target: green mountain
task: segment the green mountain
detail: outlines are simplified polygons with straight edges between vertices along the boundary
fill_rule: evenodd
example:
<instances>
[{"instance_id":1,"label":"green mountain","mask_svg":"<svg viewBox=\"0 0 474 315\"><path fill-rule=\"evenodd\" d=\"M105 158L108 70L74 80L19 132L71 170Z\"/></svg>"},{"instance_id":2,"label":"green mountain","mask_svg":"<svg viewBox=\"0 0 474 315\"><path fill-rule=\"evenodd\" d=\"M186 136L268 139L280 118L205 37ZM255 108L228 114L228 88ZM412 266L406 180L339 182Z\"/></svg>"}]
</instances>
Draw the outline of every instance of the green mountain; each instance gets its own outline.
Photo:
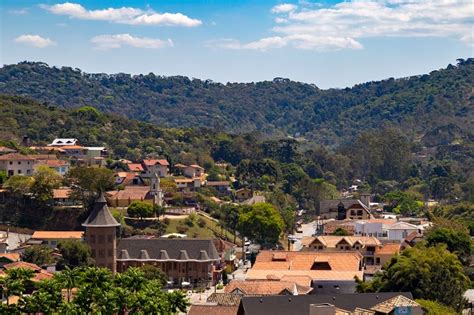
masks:
<instances>
[{"instance_id":1,"label":"green mountain","mask_svg":"<svg viewBox=\"0 0 474 315\"><path fill-rule=\"evenodd\" d=\"M332 145L351 140L361 131L392 125L402 129L413 139L422 139L425 135L439 129L466 138L472 137L474 69L474 58L459 60L456 66L450 65L446 68L424 75L359 84L351 88L322 90L313 85L281 78L257 83L232 83L222 84L179 76L166 77L153 74L132 76L128 74L90 74L69 67L55 68L44 63L24 62L13 65L6 65L0 69L0 93L27 96L39 101L65 108L77 108L88 104L105 113L118 113L136 119L168 127L214 127L230 132L247 132L256 130L269 135L300 135L326 145ZM456 130L446 130L455 125Z\"/></svg>"}]
</instances>

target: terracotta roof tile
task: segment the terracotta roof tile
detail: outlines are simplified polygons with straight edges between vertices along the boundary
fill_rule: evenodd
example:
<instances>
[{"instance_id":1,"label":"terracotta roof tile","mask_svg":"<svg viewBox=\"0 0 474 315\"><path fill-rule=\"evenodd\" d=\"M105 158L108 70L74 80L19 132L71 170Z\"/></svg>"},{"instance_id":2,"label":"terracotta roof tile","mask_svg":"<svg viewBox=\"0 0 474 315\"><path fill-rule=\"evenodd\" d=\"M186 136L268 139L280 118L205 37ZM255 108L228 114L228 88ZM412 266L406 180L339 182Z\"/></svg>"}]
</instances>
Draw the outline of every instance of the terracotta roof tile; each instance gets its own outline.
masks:
<instances>
[{"instance_id":1,"label":"terracotta roof tile","mask_svg":"<svg viewBox=\"0 0 474 315\"><path fill-rule=\"evenodd\" d=\"M216 303L217 305L232 306L238 306L241 300L241 296L239 295L228 293L213 293L208 297L207 302L212 303Z\"/></svg>"},{"instance_id":2,"label":"terracotta roof tile","mask_svg":"<svg viewBox=\"0 0 474 315\"><path fill-rule=\"evenodd\" d=\"M69 198L70 194L72 193L72 189L68 188L60 188L58 189L53 189L53 199L65 199Z\"/></svg>"},{"instance_id":3,"label":"terracotta roof tile","mask_svg":"<svg viewBox=\"0 0 474 315\"><path fill-rule=\"evenodd\" d=\"M250 281L238 280L234 280L229 283L225 288L225 293L232 293L236 290L240 291L245 295L277 295L281 294L285 291L292 293L290 294L296 293L296 287L294 282L285 281L263 280Z\"/></svg>"},{"instance_id":4,"label":"terracotta roof tile","mask_svg":"<svg viewBox=\"0 0 474 315\"><path fill-rule=\"evenodd\" d=\"M18 153L11 153L7 154L0 156L0 161L21 160L26 160L31 161L35 160L32 157Z\"/></svg>"},{"instance_id":5,"label":"terracotta roof tile","mask_svg":"<svg viewBox=\"0 0 474 315\"><path fill-rule=\"evenodd\" d=\"M377 247L375 253L378 254L389 254L393 255L399 253L400 251L401 244L399 243L386 243L381 247Z\"/></svg>"},{"instance_id":6,"label":"terracotta roof tile","mask_svg":"<svg viewBox=\"0 0 474 315\"><path fill-rule=\"evenodd\" d=\"M128 163L127 166L128 167L130 171L137 171L139 172L144 171L143 166L141 164L137 163Z\"/></svg>"},{"instance_id":7,"label":"terracotta roof tile","mask_svg":"<svg viewBox=\"0 0 474 315\"><path fill-rule=\"evenodd\" d=\"M20 254L18 253L1 253L0 256L0 258L5 258L13 262L19 261L20 259Z\"/></svg>"},{"instance_id":8,"label":"terracotta roof tile","mask_svg":"<svg viewBox=\"0 0 474 315\"><path fill-rule=\"evenodd\" d=\"M80 239L83 237L84 233L83 231L35 231L32 236L32 239L70 239L68 238L76 239Z\"/></svg>"},{"instance_id":9,"label":"terracotta roof tile","mask_svg":"<svg viewBox=\"0 0 474 315\"><path fill-rule=\"evenodd\" d=\"M191 306L188 312L188 315L236 315L238 311L238 306L232 306L212 305L191 305Z\"/></svg>"}]
</instances>

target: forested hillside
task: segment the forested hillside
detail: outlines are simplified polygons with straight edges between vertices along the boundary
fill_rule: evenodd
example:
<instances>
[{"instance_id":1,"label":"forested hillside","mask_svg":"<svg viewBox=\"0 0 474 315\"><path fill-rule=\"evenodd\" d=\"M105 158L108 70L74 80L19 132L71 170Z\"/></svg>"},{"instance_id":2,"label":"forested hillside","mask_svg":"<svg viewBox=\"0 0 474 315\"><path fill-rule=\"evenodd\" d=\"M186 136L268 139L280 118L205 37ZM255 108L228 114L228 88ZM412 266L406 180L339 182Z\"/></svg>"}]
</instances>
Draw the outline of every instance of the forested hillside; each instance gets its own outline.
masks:
<instances>
[{"instance_id":1,"label":"forested hillside","mask_svg":"<svg viewBox=\"0 0 474 315\"><path fill-rule=\"evenodd\" d=\"M299 134L325 145L339 144L353 139L360 131L393 125L399 127L413 140L427 135L431 142L438 132L453 134L452 140L467 139L472 136L474 69L474 59L468 59L429 74L400 79L390 79L357 85L351 88L322 90L313 85L301 83L279 78L272 81L252 83L234 83L222 84L179 76L165 77L153 74L132 76L128 74L88 74L69 67L55 68L42 63L25 62L14 65L6 65L0 69L0 93L27 96L39 101L65 108L77 108L88 104L106 113L123 113L129 117L168 127L214 127L231 132L247 132L256 130L269 135L290 135Z\"/></svg>"},{"instance_id":2,"label":"forested hillside","mask_svg":"<svg viewBox=\"0 0 474 315\"><path fill-rule=\"evenodd\" d=\"M0 144L26 151L18 145L25 134L35 144L46 144L56 137L77 137L84 145L108 147L112 158L138 160L147 156L165 156L171 163L200 164L208 170L211 179L218 179L222 176L235 176L241 184L249 185L259 190L285 193L309 209L314 209L320 197L334 192L336 188L348 187L355 179L361 179L367 190L383 194L394 189L413 190L424 197L473 199L474 193L474 146L460 127L453 125L438 129L426 135L425 139L412 141L397 128L384 128L373 131L360 133L353 142L333 150L329 150L313 142L284 138L275 139L266 137L259 133L230 134L220 130L205 128L165 128L111 114L105 114L90 106L85 106L75 109L62 109L55 106L39 103L24 97L0 95ZM231 167L225 174L216 166L216 162L228 162Z\"/></svg>"}]
</instances>

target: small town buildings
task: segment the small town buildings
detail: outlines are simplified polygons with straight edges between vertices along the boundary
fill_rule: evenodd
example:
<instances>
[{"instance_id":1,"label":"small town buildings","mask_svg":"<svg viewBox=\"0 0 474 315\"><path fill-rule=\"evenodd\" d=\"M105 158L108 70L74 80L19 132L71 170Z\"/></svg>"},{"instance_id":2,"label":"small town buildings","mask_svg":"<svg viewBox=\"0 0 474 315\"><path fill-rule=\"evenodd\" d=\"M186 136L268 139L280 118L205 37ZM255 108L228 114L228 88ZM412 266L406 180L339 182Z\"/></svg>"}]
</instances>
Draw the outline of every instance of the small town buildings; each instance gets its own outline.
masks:
<instances>
[{"instance_id":1,"label":"small town buildings","mask_svg":"<svg viewBox=\"0 0 474 315\"><path fill-rule=\"evenodd\" d=\"M200 303L200 304L191 305L187 315L236 315L238 310L241 299L241 296L239 295L228 293L212 293L207 299L204 304Z\"/></svg>"},{"instance_id":2,"label":"small town buildings","mask_svg":"<svg viewBox=\"0 0 474 315\"><path fill-rule=\"evenodd\" d=\"M340 315L344 314L367 315L381 315L388 314L392 315L401 314L421 315L424 313L422 308L413 298L411 292L379 292L375 293L339 294L329 294L301 295L289 297L285 296L264 296L256 297L246 296L242 297L237 314L242 315L255 314L264 315L287 314L316 315Z\"/></svg>"},{"instance_id":3,"label":"small town buildings","mask_svg":"<svg viewBox=\"0 0 474 315\"><path fill-rule=\"evenodd\" d=\"M74 198L73 199L72 193L72 189L68 187L62 187L57 189L53 189L53 202L54 206L61 207L81 206L81 201Z\"/></svg>"},{"instance_id":4,"label":"small town buildings","mask_svg":"<svg viewBox=\"0 0 474 315\"><path fill-rule=\"evenodd\" d=\"M160 187L160 180L155 172L155 176L151 177L149 186L131 185L126 186L121 190L111 191L107 192L107 196L109 200L111 205L115 207L128 207L132 202L137 201L142 201L147 202L153 205L163 205L163 192ZM132 182L136 178L132 177Z\"/></svg>"},{"instance_id":5,"label":"small town buildings","mask_svg":"<svg viewBox=\"0 0 474 315\"><path fill-rule=\"evenodd\" d=\"M185 165L178 165L178 164L174 167L180 168L184 176L190 178L200 177L204 175L204 168L200 166L195 164L187 166Z\"/></svg>"},{"instance_id":6,"label":"small town buildings","mask_svg":"<svg viewBox=\"0 0 474 315\"><path fill-rule=\"evenodd\" d=\"M38 265L22 261L17 261L12 263L4 264L2 267L3 270L8 270L20 268L32 270L34 273L33 277L31 280L34 282L38 282L44 280L48 280L52 278L53 274L52 273L45 270L38 266ZM5 271L0 270L0 278L4 272Z\"/></svg>"},{"instance_id":7,"label":"small town buildings","mask_svg":"<svg viewBox=\"0 0 474 315\"><path fill-rule=\"evenodd\" d=\"M115 174L115 185L130 186L146 186L146 184L142 177L138 174L134 172L119 172Z\"/></svg>"},{"instance_id":8,"label":"small town buildings","mask_svg":"<svg viewBox=\"0 0 474 315\"><path fill-rule=\"evenodd\" d=\"M20 261L20 254L18 253L0 253L0 267L2 267L6 264L10 264L11 263Z\"/></svg>"},{"instance_id":9,"label":"small town buildings","mask_svg":"<svg viewBox=\"0 0 474 315\"><path fill-rule=\"evenodd\" d=\"M132 266L142 266L146 264L150 264L159 267L175 285L181 285L184 281L194 285L200 283L204 283L207 285L214 285L220 280L221 266L220 262L221 260L211 239L184 239L178 238L172 239L158 238L156 239L123 239L118 243L117 252L117 271L122 272Z\"/></svg>"},{"instance_id":10,"label":"small town buildings","mask_svg":"<svg viewBox=\"0 0 474 315\"><path fill-rule=\"evenodd\" d=\"M33 175L35 160L33 157L25 155L18 153L8 153L10 154L0 155L0 170L5 171L9 177L15 175L26 175L28 176Z\"/></svg>"},{"instance_id":11,"label":"small town buildings","mask_svg":"<svg viewBox=\"0 0 474 315\"><path fill-rule=\"evenodd\" d=\"M128 168L128 169L130 172L134 172L139 174L143 172L144 172L144 168L142 164L138 163L128 163L126 164Z\"/></svg>"},{"instance_id":12,"label":"small town buildings","mask_svg":"<svg viewBox=\"0 0 474 315\"><path fill-rule=\"evenodd\" d=\"M0 146L0 156L3 155L12 153L16 153L17 151L13 149L8 148L3 146Z\"/></svg>"},{"instance_id":13,"label":"small town buildings","mask_svg":"<svg viewBox=\"0 0 474 315\"><path fill-rule=\"evenodd\" d=\"M409 235L414 232L421 232L418 226L409 223L403 222L398 222L391 225L387 228L387 237L389 240L400 241L400 242L404 240Z\"/></svg>"},{"instance_id":14,"label":"small town buildings","mask_svg":"<svg viewBox=\"0 0 474 315\"><path fill-rule=\"evenodd\" d=\"M35 231L32 236L29 242L33 242L36 244L41 244L49 247L53 249L57 247L60 241L70 240L83 241L84 233L83 231Z\"/></svg>"},{"instance_id":15,"label":"small town buildings","mask_svg":"<svg viewBox=\"0 0 474 315\"><path fill-rule=\"evenodd\" d=\"M253 192L251 189L245 188L240 188L235 191L235 197L238 202L242 202L251 198L252 196L253 198Z\"/></svg>"},{"instance_id":16,"label":"small town buildings","mask_svg":"<svg viewBox=\"0 0 474 315\"><path fill-rule=\"evenodd\" d=\"M363 265L376 265L381 266L393 256L399 253L400 249L400 243L390 243L382 244L375 236L318 236L316 237L310 237L302 239L303 250L306 250L322 252L333 252L337 251L341 252L348 251L355 251L361 254L363 258Z\"/></svg>"},{"instance_id":17,"label":"small town buildings","mask_svg":"<svg viewBox=\"0 0 474 315\"><path fill-rule=\"evenodd\" d=\"M330 293L351 293L355 292L355 276L363 280L363 257L358 251L334 252L299 252L267 251L263 250L257 256L256 261L252 268L247 272L246 280L263 280L272 279L288 281L304 278L309 279L312 287L315 294Z\"/></svg>"},{"instance_id":18,"label":"small town buildings","mask_svg":"<svg viewBox=\"0 0 474 315\"><path fill-rule=\"evenodd\" d=\"M56 159L47 159L45 160L39 160L37 164L36 162L35 168L35 170L38 166L43 165L47 166L52 169L56 171L58 173L63 176L67 174L70 166L68 161Z\"/></svg>"},{"instance_id":19,"label":"small town buildings","mask_svg":"<svg viewBox=\"0 0 474 315\"><path fill-rule=\"evenodd\" d=\"M226 286L224 292L229 293L236 294L244 296L255 296L278 295L303 295L308 294L314 289L309 286L303 286L299 285L295 282L291 281L273 280L257 280L251 281L237 280L233 280Z\"/></svg>"},{"instance_id":20,"label":"small town buildings","mask_svg":"<svg viewBox=\"0 0 474 315\"><path fill-rule=\"evenodd\" d=\"M370 211L369 206L365 204L361 201L357 199L342 199L340 200L324 200L320 201L319 210L319 214L322 219L328 219L333 218L339 220L351 219L352 220L359 220L372 219L373 217Z\"/></svg>"},{"instance_id":21,"label":"small town buildings","mask_svg":"<svg viewBox=\"0 0 474 315\"><path fill-rule=\"evenodd\" d=\"M51 144L48 144L48 146L56 146L60 147L65 146L74 146L79 145L79 140L74 138L57 138L53 140Z\"/></svg>"},{"instance_id":22,"label":"small town buildings","mask_svg":"<svg viewBox=\"0 0 474 315\"><path fill-rule=\"evenodd\" d=\"M169 176L169 162L165 159L144 159L142 163L145 172L144 175L146 177L152 177L154 173L158 174L159 177L165 177Z\"/></svg>"},{"instance_id":23,"label":"small town buildings","mask_svg":"<svg viewBox=\"0 0 474 315\"><path fill-rule=\"evenodd\" d=\"M396 220L392 219L370 219L368 220L361 220L355 221L354 226L354 235L359 236L374 236L380 239L387 238L388 236L388 228L393 224L397 222Z\"/></svg>"},{"instance_id":24,"label":"small town buildings","mask_svg":"<svg viewBox=\"0 0 474 315\"><path fill-rule=\"evenodd\" d=\"M217 192L223 194L230 194L231 192L230 183L227 181L206 181L206 187L210 187L216 189Z\"/></svg>"}]
</instances>

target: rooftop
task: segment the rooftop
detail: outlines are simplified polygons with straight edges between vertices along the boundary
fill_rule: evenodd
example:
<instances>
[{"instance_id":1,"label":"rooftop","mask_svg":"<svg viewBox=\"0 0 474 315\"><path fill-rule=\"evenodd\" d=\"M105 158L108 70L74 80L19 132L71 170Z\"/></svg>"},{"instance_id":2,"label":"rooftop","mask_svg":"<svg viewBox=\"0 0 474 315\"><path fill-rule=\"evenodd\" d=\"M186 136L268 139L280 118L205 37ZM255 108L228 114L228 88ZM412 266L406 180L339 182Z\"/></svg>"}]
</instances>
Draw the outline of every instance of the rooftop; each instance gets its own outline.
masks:
<instances>
[{"instance_id":1,"label":"rooftop","mask_svg":"<svg viewBox=\"0 0 474 315\"><path fill-rule=\"evenodd\" d=\"M295 282L288 281L262 280L249 281L239 280L232 280L225 288L225 293L234 293L240 292L244 295L269 295L290 294L294 295L303 294L307 294L312 291L311 287L305 287L297 285Z\"/></svg>"},{"instance_id":2,"label":"rooftop","mask_svg":"<svg viewBox=\"0 0 474 315\"><path fill-rule=\"evenodd\" d=\"M220 259L212 239L183 239L179 238L171 239L164 238L152 239L134 239L128 238L119 241L117 247L117 260L127 261L128 260L145 260L168 261L216 261Z\"/></svg>"},{"instance_id":3,"label":"rooftop","mask_svg":"<svg viewBox=\"0 0 474 315\"><path fill-rule=\"evenodd\" d=\"M86 220L81 226L88 227L111 227L120 226L120 225L111 214L108 208L106 200L103 193L102 193L97 200L92 211Z\"/></svg>"},{"instance_id":4,"label":"rooftop","mask_svg":"<svg viewBox=\"0 0 474 315\"><path fill-rule=\"evenodd\" d=\"M83 231L35 231L32 236L32 239L80 239L83 237L84 233Z\"/></svg>"},{"instance_id":5,"label":"rooftop","mask_svg":"<svg viewBox=\"0 0 474 315\"><path fill-rule=\"evenodd\" d=\"M1 155L0 157L0 161L11 161L11 160L15 161L19 161L23 160L28 161L32 161L35 159L30 156L25 155L18 153L8 153L10 154Z\"/></svg>"}]
</instances>

